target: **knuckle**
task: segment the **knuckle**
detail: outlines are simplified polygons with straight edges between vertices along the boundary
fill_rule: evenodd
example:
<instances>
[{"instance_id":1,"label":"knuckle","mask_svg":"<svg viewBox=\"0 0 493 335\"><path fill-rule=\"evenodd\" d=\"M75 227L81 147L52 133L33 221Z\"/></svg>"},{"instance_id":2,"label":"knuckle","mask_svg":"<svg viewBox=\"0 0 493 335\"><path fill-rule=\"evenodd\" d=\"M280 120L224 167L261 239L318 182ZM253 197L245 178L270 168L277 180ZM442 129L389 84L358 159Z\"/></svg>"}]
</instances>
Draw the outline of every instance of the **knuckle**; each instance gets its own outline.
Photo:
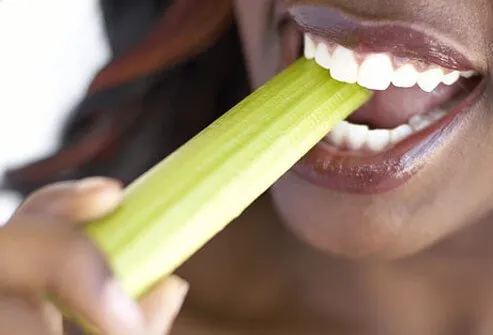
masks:
<instances>
[{"instance_id":1,"label":"knuckle","mask_svg":"<svg viewBox=\"0 0 493 335\"><path fill-rule=\"evenodd\" d=\"M103 216L108 214L116 208L121 201L122 197L122 187L118 182L103 178L90 178L77 182L63 182L47 186L39 190L32 194L20 205L15 214L41 214L46 216L63 218L68 221L76 223L83 222Z\"/></svg>"},{"instance_id":2,"label":"knuckle","mask_svg":"<svg viewBox=\"0 0 493 335\"><path fill-rule=\"evenodd\" d=\"M49 185L42 188L30 194L26 198L21 204L16 211L16 213L42 213L51 210L52 208L61 197L65 198L68 196L70 196L67 191L71 189L73 184L73 183L68 181L66 182L61 182Z\"/></svg>"},{"instance_id":3,"label":"knuckle","mask_svg":"<svg viewBox=\"0 0 493 335\"><path fill-rule=\"evenodd\" d=\"M74 183L74 181L61 181L44 186L28 195L25 201L30 200L36 198L43 197L47 196L53 192L57 192L63 190L69 189L73 187Z\"/></svg>"}]
</instances>

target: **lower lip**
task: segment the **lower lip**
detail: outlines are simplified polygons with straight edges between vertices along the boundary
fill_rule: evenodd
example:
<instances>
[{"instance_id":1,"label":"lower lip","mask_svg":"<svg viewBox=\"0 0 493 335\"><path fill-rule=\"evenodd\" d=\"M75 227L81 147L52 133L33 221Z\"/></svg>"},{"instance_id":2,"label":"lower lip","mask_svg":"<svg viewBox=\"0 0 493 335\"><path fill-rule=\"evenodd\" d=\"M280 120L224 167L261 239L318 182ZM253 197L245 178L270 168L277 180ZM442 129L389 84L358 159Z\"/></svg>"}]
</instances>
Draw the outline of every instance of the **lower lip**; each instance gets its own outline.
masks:
<instances>
[{"instance_id":1,"label":"lower lip","mask_svg":"<svg viewBox=\"0 0 493 335\"><path fill-rule=\"evenodd\" d=\"M315 147L293 167L293 171L303 179L318 186L338 191L365 194L374 194L391 190L402 185L419 172L426 163L431 154L440 147L459 125L466 121L464 115L481 94L485 87L486 80L483 79L469 96L448 112L446 116L428 127L406 139L387 151L373 156L358 156L339 153L329 144L321 142Z\"/></svg>"}]
</instances>

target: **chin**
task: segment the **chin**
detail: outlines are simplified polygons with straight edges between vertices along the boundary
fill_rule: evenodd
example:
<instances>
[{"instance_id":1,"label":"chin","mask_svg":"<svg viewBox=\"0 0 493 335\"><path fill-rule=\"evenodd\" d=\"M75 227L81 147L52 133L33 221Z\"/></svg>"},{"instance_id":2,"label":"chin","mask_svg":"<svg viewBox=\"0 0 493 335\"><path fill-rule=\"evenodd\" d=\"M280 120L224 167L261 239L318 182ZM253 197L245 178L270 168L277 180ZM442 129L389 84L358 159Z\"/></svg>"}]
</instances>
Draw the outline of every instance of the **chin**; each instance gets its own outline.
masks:
<instances>
[{"instance_id":1,"label":"chin","mask_svg":"<svg viewBox=\"0 0 493 335\"><path fill-rule=\"evenodd\" d=\"M436 194L430 195L437 200L431 207L428 198L422 195L429 192L426 188L421 192L405 187L397 191L384 193L370 197L364 195L356 196L325 189L308 182L293 172L288 172L272 188L270 192L277 212L285 226L305 244L330 256L357 261L387 261L403 259L425 253L441 242L465 228L478 219L479 207L470 207L465 211L453 211L448 204L449 198L442 199ZM462 194L451 195L460 198Z\"/></svg>"}]
</instances>

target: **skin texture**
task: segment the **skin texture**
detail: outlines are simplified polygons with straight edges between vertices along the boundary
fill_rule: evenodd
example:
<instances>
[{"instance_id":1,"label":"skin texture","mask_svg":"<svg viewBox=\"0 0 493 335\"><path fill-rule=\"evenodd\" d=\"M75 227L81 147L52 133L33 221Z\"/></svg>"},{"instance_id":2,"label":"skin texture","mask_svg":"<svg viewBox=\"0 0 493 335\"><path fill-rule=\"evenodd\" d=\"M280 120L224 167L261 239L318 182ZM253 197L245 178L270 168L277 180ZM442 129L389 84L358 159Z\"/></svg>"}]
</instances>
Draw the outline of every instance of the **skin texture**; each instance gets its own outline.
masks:
<instances>
[{"instance_id":1,"label":"skin texture","mask_svg":"<svg viewBox=\"0 0 493 335\"><path fill-rule=\"evenodd\" d=\"M74 326L63 326L61 314L51 304L40 297L48 293L105 334L151 334L162 335L168 332L188 290L188 284L178 277L166 278L143 298L138 305L126 297L111 273L103 255L84 236L78 228L85 222L105 216L118 206L122 197L121 184L113 180L98 178L93 178L81 181L60 183L42 189L28 197L0 233L1 265L0 334L25 334L62 335Z\"/></svg>"},{"instance_id":2,"label":"skin texture","mask_svg":"<svg viewBox=\"0 0 493 335\"><path fill-rule=\"evenodd\" d=\"M321 249L352 257L399 257L420 251L468 224L474 223L479 217L489 214L493 193L489 186L493 176L487 173L492 162L491 156L486 154L490 146L485 138L492 138L488 133L491 116L486 113L490 98L487 94L468 111L469 121L445 140L447 144L435 152L425 164L425 168L407 184L393 191L380 195L363 197L340 193L318 188L301 181L292 173L287 174L275 187L273 193L276 204L287 224L306 240ZM493 4L486 1L462 1L446 6L439 1L368 1L363 10L357 1L291 1L287 5L309 4L341 9L360 17L403 21L430 27L446 38L473 61L474 68L484 73L489 66L487 59L489 33L484 22L492 22L489 12ZM251 73L261 72L264 68L252 66ZM457 161L463 162L459 168Z\"/></svg>"},{"instance_id":3,"label":"skin texture","mask_svg":"<svg viewBox=\"0 0 493 335\"><path fill-rule=\"evenodd\" d=\"M282 177L269 193L248 210L244 216L183 267L182 274L193 284L188 303L174 333L180 335L191 331L197 334L384 334L490 334L493 330L490 319L493 313L491 262L493 251L488 240L493 232L490 223L493 196L491 166L493 158L490 154L493 138L490 128L491 83L488 78L485 94L463 115L466 119L427 160L422 171L403 186L384 194L364 196L339 193L317 187L302 180L291 172ZM358 17L402 20L432 28L438 36L465 53L478 71L489 77L492 61L489 43L493 30L491 14L493 3L489 1L390 1L378 0L366 1L363 8L360 1L343 0L293 1L288 4L313 4L346 10ZM249 2L240 0L235 3L240 17L242 37L250 47L246 51L252 85L263 82L266 73L275 72L283 57L279 56L278 63L267 68L271 61L257 62L273 47L258 36L248 35L258 33L258 26L273 27L267 24L260 24L256 19L273 19L264 12L255 13ZM273 5L270 0L258 1L253 6L263 10ZM201 272L205 263L209 266L207 275ZM278 29L278 40L283 50L281 33ZM266 30L262 33L270 37L274 32Z\"/></svg>"}]
</instances>

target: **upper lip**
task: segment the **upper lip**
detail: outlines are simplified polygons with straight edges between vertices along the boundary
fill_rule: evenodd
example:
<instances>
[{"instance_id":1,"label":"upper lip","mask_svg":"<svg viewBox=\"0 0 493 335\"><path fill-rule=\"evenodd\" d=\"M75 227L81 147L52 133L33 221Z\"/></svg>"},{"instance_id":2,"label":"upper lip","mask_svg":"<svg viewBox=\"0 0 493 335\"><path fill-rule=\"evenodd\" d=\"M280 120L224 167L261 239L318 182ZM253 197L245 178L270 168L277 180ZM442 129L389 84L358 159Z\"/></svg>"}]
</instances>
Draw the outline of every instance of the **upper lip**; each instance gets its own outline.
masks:
<instances>
[{"instance_id":1,"label":"upper lip","mask_svg":"<svg viewBox=\"0 0 493 335\"><path fill-rule=\"evenodd\" d=\"M288 12L303 31L307 33L311 33L327 39L360 53L371 52L388 52L398 57L407 57L420 60L454 70L463 71L476 70L470 59L457 49L453 41L443 36L433 36L438 34L429 27L421 25L398 21L369 19L362 18L358 16L343 12L336 8L321 6L300 4L289 6Z\"/></svg>"}]
</instances>

